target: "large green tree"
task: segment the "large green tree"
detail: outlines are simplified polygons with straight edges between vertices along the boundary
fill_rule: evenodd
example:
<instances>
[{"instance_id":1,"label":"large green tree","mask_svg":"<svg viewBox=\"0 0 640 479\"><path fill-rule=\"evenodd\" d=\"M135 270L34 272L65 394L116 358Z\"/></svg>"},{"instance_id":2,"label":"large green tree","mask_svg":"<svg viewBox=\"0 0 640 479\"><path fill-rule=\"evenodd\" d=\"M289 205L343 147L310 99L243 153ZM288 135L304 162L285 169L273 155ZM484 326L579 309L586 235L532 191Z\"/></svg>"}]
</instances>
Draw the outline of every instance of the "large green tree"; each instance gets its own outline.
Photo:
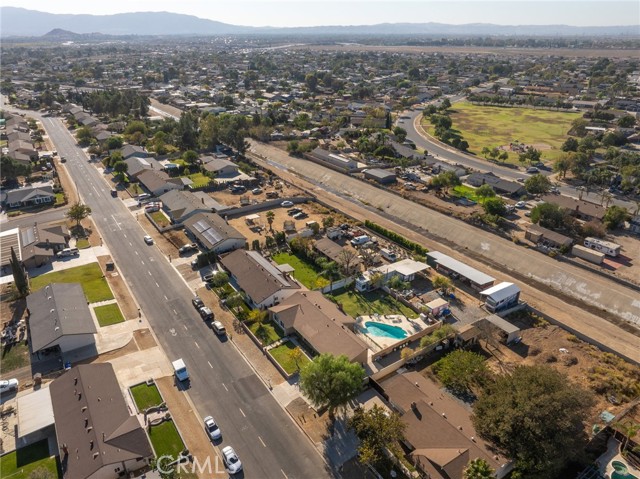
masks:
<instances>
[{"instance_id":1,"label":"large green tree","mask_svg":"<svg viewBox=\"0 0 640 479\"><path fill-rule=\"evenodd\" d=\"M8 156L2 155L0 162L0 180L3 182L7 180L10 181L14 181L17 177L22 176L28 176L32 170L31 165L25 164L19 162L14 160Z\"/></svg>"},{"instance_id":2,"label":"large green tree","mask_svg":"<svg viewBox=\"0 0 640 479\"><path fill-rule=\"evenodd\" d=\"M365 373L361 365L355 363L351 363L345 355L336 356L326 353L318 356L311 362L304 366L300 372L300 389L316 408L326 407L331 415L338 408L346 405L348 401L355 398L361 392Z\"/></svg>"},{"instance_id":3,"label":"large green tree","mask_svg":"<svg viewBox=\"0 0 640 479\"><path fill-rule=\"evenodd\" d=\"M487 198L482 204L483 208L487 214L494 215L503 216L506 212L506 207L505 203L503 199L499 197L495 197L491 198Z\"/></svg>"},{"instance_id":4,"label":"large green tree","mask_svg":"<svg viewBox=\"0 0 640 479\"><path fill-rule=\"evenodd\" d=\"M82 220L87 217L91 214L91 209L90 207L79 202L72 205L66 215L71 219L76 221L76 225L79 226Z\"/></svg>"},{"instance_id":5,"label":"large green tree","mask_svg":"<svg viewBox=\"0 0 640 479\"><path fill-rule=\"evenodd\" d=\"M485 460L480 458L478 458L469 462L467 466L464 471L464 479L495 479L495 472Z\"/></svg>"},{"instance_id":6,"label":"large green tree","mask_svg":"<svg viewBox=\"0 0 640 479\"><path fill-rule=\"evenodd\" d=\"M360 441L359 452L360 459L365 458L366 462L375 462L384 457L384 449L399 450L399 442L403 437L404 431L406 426L397 413L389 413L385 408L375 405L371 409L357 408L349 421L349 427L353 430Z\"/></svg>"},{"instance_id":7,"label":"large green tree","mask_svg":"<svg viewBox=\"0 0 640 479\"><path fill-rule=\"evenodd\" d=\"M532 194L543 194L549 192L552 186L550 181L547 177L540 174L536 174L526 179L524 185L527 191Z\"/></svg>"},{"instance_id":8,"label":"large green tree","mask_svg":"<svg viewBox=\"0 0 640 479\"><path fill-rule=\"evenodd\" d=\"M552 203L548 203L544 202L534 207L531 211L531 221L535 224L539 224L544 227L554 229L558 229L564 226L567 215L564 210L557 205Z\"/></svg>"},{"instance_id":9,"label":"large green tree","mask_svg":"<svg viewBox=\"0 0 640 479\"><path fill-rule=\"evenodd\" d=\"M569 462L579 457L587 440L583 424L593 404L593 397L589 392L570 382L566 376L547 366L519 366L509 375L505 375L490 384L474 405L473 424L480 435L491 442L501 453L515 461L516 469L529 479L540 479L554 477Z\"/></svg>"},{"instance_id":10,"label":"large green tree","mask_svg":"<svg viewBox=\"0 0 640 479\"><path fill-rule=\"evenodd\" d=\"M607 229L615 229L626 221L630 219L631 215L626 208L617 205L613 205L608 207L603 218L603 221Z\"/></svg>"},{"instance_id":11,"label":"large green tree","mask_svg":"<svg viewBox=\"0 0 640 479\"><path fill-rule=\"evenodd\" d=\"M450 353L438 361L433 365L433 369L437 377L448 389L457 394L468 394L474 392L474 388L483 385L490 375L486 365L484 357L474 352L461 350L457 350Z\"/></svg>"}]
</instances>

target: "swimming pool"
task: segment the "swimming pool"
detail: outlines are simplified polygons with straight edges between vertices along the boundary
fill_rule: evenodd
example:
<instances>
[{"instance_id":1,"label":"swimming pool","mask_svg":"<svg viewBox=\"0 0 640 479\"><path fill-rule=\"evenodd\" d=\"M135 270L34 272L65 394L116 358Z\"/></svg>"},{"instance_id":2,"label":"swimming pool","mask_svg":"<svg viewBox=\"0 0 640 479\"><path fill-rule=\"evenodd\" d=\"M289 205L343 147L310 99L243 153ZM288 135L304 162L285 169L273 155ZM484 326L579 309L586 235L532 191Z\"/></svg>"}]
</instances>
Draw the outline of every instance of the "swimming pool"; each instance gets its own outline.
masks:
<instances>
[{"instance_id":1,"label":"swimming pool","mask_svg":"<svg viewBox=\"0 0 640 479\"><path fill-rule=\"evenodd\" d=\"M407 337L407 334L405 330L399 327L377 322L371 321L367 321L365 324L365 328L364 332L372 336L379 337L386 337L396 339L403 339Z\"/></svg>"},{"instance_id":2,"label":"swimming pool","mask_svg":"<svg viewBox=\"0 0 640 479\"><path fill-rule=\"evenodd\" d=\"M627 466L623 463L619 461L612 461L611 465L615 471L611 475L611 479L638 479L637 477L629 472Z\"/></svg>"}]
</instances>

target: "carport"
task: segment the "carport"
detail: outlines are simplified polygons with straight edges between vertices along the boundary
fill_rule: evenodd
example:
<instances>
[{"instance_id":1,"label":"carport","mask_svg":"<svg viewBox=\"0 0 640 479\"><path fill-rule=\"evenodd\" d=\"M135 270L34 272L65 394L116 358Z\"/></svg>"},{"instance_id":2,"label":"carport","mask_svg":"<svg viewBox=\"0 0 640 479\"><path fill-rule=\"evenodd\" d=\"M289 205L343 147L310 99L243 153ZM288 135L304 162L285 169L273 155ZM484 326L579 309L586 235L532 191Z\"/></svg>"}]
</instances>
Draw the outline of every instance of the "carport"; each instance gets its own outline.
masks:
<instances>
[{"instance_id":1,"label":"carport","mask_svg":"<svg viewBox=\"0 0 640 479\"><path fill-rule=\"evenodd\" d=\"M19 448L46 438L50 436L55 436L55 423L49 387L43 387L28 394L17 397L17 409L18 417L16 445Z\"/></svg>"}]
</instances>

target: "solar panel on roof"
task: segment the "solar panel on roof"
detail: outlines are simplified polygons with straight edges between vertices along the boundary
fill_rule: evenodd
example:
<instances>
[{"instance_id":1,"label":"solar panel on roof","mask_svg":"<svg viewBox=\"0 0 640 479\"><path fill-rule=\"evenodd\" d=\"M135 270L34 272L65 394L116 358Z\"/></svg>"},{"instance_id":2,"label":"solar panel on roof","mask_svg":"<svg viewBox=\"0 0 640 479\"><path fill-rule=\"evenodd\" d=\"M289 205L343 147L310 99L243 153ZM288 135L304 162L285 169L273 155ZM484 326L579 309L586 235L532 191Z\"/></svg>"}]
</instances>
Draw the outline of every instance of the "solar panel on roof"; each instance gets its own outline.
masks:
<instances>
[{"instance_id":1,"label":"solar panel on roof","mask_svg":"<svg viewBox=\"0 0 640 479\"><path fill-rule=\"evenodd\" d=\"M194 224L194 228L200 233L201 233L210 228L209 224L205 221L204 220L200 220Z\"/></svg>"},{"instance_id":2,"label":"solar panel on roof","mask_svg":"<svg viewBox=\"0 0 640 479\"><path fill-rule=\"evenodd\" d=\"M212 229L209 229L202 234L202 236L206 239L213 245L217 244L218 242L222 240L222 236L216 231Z\"/></svg>"},{"instance_id":3,"label":"solar panel on roof","mask_svg":"<svg viewBox=\"0 0 640 479\"><path fill-rule=\"evenodd\" d=\"M24 245L28 245L34 242L35 240L35 228L27 228L21 231L21 243Z\"/></svg>"}]
</instances>

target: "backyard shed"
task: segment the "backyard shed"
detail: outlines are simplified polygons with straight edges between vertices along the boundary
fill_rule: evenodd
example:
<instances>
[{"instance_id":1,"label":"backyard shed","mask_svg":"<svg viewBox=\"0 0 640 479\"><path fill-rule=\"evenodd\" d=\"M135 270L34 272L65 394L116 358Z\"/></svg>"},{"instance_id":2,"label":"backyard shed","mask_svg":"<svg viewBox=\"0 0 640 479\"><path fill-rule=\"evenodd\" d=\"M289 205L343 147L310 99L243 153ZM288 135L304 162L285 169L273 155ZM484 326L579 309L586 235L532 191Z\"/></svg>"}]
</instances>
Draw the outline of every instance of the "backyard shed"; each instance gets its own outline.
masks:
<instances>
[{"instance_id":1,"label":"backyard shed","mask_svg":"<svg viewBox=\"0 0 640 479\"><path fill-rule=\"evenodd\" d=\"M481 296L485 297L485 306L489 312L495 312L507 309L518 304L520 293L520 288L515 284L508 282L501 282L501 283L479 293Z\"/></svg>"}]
</instances>

